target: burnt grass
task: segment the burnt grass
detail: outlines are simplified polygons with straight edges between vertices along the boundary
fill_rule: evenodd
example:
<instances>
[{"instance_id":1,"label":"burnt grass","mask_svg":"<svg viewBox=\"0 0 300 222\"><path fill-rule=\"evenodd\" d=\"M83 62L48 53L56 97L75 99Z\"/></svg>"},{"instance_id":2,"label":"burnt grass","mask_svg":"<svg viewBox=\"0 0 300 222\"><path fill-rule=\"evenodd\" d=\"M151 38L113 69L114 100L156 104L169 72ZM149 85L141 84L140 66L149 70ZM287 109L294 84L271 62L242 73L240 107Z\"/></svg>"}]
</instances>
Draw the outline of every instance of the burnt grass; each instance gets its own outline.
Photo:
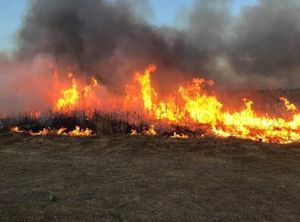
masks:
<instances>
[{"instance_id":1,"label":"burnt grass","mask_svg":"<svg viewBox=\"0 0 300 222\"><path fill-rule=\"evenodd\" d=\"M9 133L3 130L0 134L0 221L281 221L300 221L300 144L275 145L235 139L193 138L185 140L177 140L162 136L152 137L117 135L82 138L61 137L57 136L35 137Z\"/></svg>"}]
</instances>

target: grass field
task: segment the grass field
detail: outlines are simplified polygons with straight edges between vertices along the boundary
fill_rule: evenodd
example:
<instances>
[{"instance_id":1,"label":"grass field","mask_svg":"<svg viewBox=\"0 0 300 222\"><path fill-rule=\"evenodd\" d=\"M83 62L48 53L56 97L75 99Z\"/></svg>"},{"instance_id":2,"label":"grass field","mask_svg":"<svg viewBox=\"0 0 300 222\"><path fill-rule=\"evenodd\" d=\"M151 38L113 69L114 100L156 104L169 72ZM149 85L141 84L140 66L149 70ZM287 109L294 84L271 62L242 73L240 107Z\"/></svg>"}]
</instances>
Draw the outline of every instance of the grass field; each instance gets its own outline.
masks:
<instances>
[{"instance_id":1,"label":"grass field","mask_svg":"<svg viewBox=\"0 0 300 222\"><path fill-rule=\"evenodd\" d=\"M84 138L56 137L32 137L2 133L0 137L0 221L7 221L280 221L300 221L300 145L271 145L233 139L226 140L210 138L179 140L157 137L129 137L125 136Z\"/></svg>"}]
</instances>

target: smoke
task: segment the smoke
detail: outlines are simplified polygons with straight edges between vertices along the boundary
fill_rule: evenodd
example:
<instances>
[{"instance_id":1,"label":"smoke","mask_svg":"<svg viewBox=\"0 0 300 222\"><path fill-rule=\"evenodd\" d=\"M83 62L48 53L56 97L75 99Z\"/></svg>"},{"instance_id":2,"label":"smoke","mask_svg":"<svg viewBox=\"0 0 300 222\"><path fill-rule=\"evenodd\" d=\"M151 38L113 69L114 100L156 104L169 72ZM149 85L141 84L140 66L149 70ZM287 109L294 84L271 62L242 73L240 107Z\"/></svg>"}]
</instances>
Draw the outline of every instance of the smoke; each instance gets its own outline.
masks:
<instances>
[{"instance_id":1,"label":"smoke","mask_svg":"<svg viewBox=\"0 0 300 222\"><path fill-rule=\"evenodd\" d=\"M206 77L215 79L219 82L228 83L233 80L229 74L223 67L219 68L219 62L220 58L226 58L227 54L228 46L230 39L230 35L232 31L233 17L230 12L231 0L198 0L194 2L193 9L185 14L185 18L179 17L186 21L183 31L185 36L184 43L184 52L185 52L180 60L186 62L188 70L198 77ZM226 71L226 77L222 79L222 77Z\"/></svg>"},{"instance_id":2,"label":"smoke","mask_svg":"<svg viewBox=\"0 0 300 222\"><path fill-rule=\"evenodd\" d=\"M280 85L289 86L299 86L300 74L299 70L300 64L300 2L296 0L288 0L284 1L276 0L261 0L258 5L245 9L237 22L234 35L231 41L230 50L230 60L237 73L250 77L255 78L255 76L264 77L272 80L277 79Z\"/></svg>"},{"instance_id":3,"label":"smoke","mask_svg":"<svg viewBox=\"0 0 300 222\"><path fill-rule=\"evenodd\" d=\"M199 0L194 3L193 9L187 16L188 23L185 30L187 37L187 44L192 46L196 50L189 61L197 61L192 63L197 70L204 70L207 76L227 85L235 86L266 87L299 87L300 81L300 11L300 2L296 0L289 0L285 1L277 0L259 0L257 4L243 8L240 14L235 17L230 11L230 7L233 1L211 0ZM201 63L196 59L201 59Z\"/></svg>"},{"instance_id":4,"label":"smoke","mask_svg":"<svg viewBox=\"0 0 300 222\"><path fill-rule=\"evenodd\" d=\"M52 1L44 0L34 0L32 3L22 28L19 35L19 41L20 47L18 53L20 58L30 58L42 54L53 57L57 66L68 67L81 73L95 76L103 83L115 90L119 89L133 72L140 69L144 69L149 63L153 63L157 65L162 69L166 66L171 66L176 64L176 54L175 50L166 40L162 31L150 25L140 14L148 14L147 9L147 2L133 1L75 0L56 0ZM139 2L139 7L135 7L137 2Z\"/></svg>"},{"instance_id":5,"label":"smoke","mask_svg":"<svg viewBox=\"0 0 300 222\"><path fill-rule=\"evenodd\" d=\"M300 79L300 12L300 3L296 0L259 0L257 4L243 9L239 15L233 15L231 9L233 2L229 0L195 0L193 7L180 19L186 22L183 27L157 27L150 23L152 12L148 2L135 0L31 0L29 9L18 34L18 49L16 53L16 58L21 61L32 60L37 57L51 58L51 62L63 69L70 69L79 74L96 76L98 80L112 91L118 93L123 92L123 88L132 76L133 72L144 69L148 64L156 64L159 68L154 77L155 84L159 86L162 91L171 89L175 83L194 77L205 77L214 79L219 83L228 87L241 87L245 86L266 87L299 87Z\"/></svg>"},{"instance_id":6,"label":"smoke","mask_svg":"<svg viewBox=\"0 0 300 222\"><path fill-rule=\"evenodd\" d=\"M40 112L49 109L49 103L44 101L49 101L49 93L51 93L51 80L53 80L51 71L47 65L51 59L43 57L36 57L35 59L31 60L22 61L14 59L9 56L0 53L0 119L2 115L17 114L32 111L38 107Z\"/></svg>"}]
</instances>

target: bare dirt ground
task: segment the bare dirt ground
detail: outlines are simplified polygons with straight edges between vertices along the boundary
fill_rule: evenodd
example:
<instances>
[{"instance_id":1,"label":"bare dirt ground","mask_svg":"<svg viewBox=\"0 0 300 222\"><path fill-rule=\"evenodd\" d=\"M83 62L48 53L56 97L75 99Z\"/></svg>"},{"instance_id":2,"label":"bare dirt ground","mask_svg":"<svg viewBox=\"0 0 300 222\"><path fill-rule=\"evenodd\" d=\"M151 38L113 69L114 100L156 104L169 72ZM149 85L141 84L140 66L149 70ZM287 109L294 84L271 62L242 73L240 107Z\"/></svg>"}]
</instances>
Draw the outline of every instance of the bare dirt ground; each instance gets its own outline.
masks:
<instances>
[{"instance_id":1,"label":"bare dirt ground","mask_svg":"<svg viewBox=\"0 0 300 222\"><path fill-rule=\"evenodd\" d=\"M300 145L270 145L232 139L223 140L211 138L180 140L165 138L127 137L79 138L57 137L30 137L0 133L0 221L281 221L300 221Z\"/></svg>"}]
</instances>

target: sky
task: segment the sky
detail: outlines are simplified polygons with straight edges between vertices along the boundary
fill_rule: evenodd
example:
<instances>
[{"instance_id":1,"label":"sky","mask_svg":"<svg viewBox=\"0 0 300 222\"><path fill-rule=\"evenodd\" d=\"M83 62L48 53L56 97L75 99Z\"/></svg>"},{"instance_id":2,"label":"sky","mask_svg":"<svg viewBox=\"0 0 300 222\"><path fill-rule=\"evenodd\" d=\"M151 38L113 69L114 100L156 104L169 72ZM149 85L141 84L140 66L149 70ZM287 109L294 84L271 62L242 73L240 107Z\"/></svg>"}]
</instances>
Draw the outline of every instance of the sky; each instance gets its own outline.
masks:
<instances>
[{"instance_id":1,"label":"sky","mask_svg":"<svg viewBox=\"0 0 300 222\"><path fill-rule=\"evenodd\" d=\"M0 0L0 51L8 51L13 49L17 30L22 25L22 19L26 12L28 5L28 0ZM188 8L192 6L193 2L198 0L149 0L151 6L153 10L154 14L152 19L154 24L161 26L166 26L174 24L177 15L179 10L183 8ZM255 4L257 0L233 0L232 13L236 15L239 14L241 8L245 6Z\"/></svg>"}]
</instances>

